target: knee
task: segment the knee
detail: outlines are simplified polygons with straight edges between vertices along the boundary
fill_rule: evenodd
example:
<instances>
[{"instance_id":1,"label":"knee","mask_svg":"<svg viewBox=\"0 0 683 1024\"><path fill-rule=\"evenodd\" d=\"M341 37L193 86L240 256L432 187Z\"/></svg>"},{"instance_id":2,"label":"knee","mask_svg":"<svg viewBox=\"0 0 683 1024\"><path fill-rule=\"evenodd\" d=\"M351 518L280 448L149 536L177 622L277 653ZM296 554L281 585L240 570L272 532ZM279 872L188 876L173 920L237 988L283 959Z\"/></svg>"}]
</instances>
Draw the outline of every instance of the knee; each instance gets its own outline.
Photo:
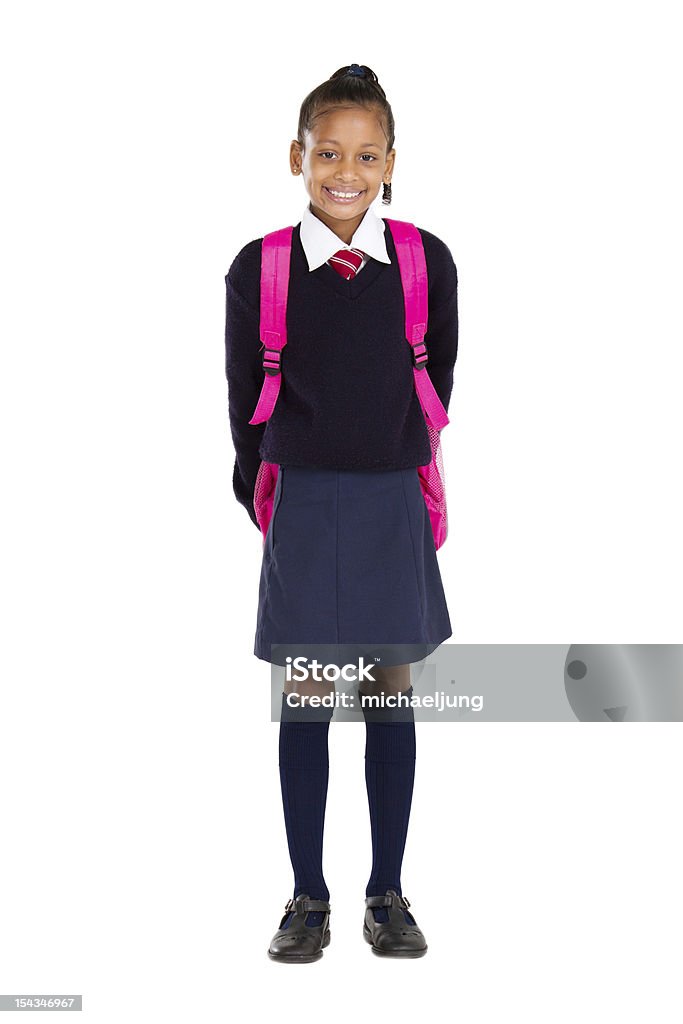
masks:
<instances>
[{"instance_id":1,"label":"knee","mask_svg":"<svg viewBox=\"0 0 683 1024\"><path fill-rule=\"evenodd\" d=\"M335 693L334 683L328 680L315 680L309 672L304 679L290 680L285 678L283 689L284 694L295 693L310 696L314 695L323 696L328 696Z\"/></svg>"},{"instance_id":2,"label":"knee","mask_svg":"<svg viewBox=\"0 0 683 1024\"><path fill-rule=\"evenodd\" d=\"M387 725L409 725L414 729L415 718L412 703L413 690L410 684L407 689L396 692L389 690L374 692L367 692L359 690L358 694L361 708L366 724Z\"/></svg>"},{"instance_id":3,"label":"knee","mask_svg":"<svg viewBox=\"0 0 683 1024\"><path fill-rule=\"evenodd\" d=\"M359 693L375 695L395 695L406 692L411 686L410 664L382 667L378 665L372 667L373 682L363 681L359 686Z\"/></svg>"},{"instance_id":4,"label":"knee","mask_svg":"<svg viewBox=\"0 0 683 1024\"><path fill-rule=\"evenodd\" d=\"M410 701L412 694L410 664L385 667L375 666L372 673L375 678L373 682L363 681L358 688L358 696L366 722L386 723L399 722L414 722L414 713Z\"/></svg>"},{"instance_id":5,"label":"knee","mask_svg":"<svg viewBox=\"0 0 683 1024\"><path fill-rule=\"evenodd\" d=\"M334 711L335 686L327 681L315 681L309 675L304 681L285 681L282 696L281 722L312 723L329 723L333 717Z\"/></svg>"}]
</instances>

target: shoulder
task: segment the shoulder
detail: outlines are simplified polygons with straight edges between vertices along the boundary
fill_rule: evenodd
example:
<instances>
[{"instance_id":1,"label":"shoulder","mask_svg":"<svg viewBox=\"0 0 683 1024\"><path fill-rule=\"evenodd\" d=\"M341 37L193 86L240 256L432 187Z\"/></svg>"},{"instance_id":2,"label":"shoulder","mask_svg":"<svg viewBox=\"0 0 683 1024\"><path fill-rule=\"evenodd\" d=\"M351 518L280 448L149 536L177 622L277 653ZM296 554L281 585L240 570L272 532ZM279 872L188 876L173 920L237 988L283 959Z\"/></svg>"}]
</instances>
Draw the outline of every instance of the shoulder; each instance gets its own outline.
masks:
<instances>
[{"instance_id":1,"label":"shoulder","mask_svg":"<svg viewBox=\"0 0 683 1024\"><path fill-rule=\"evenodd\" d=\"M451 249L445 241L432 232L416 225L422 239L425 255L425 260L427 271L430 304L439 304L445 302L449 302L457 291L458 281L458 270Z\"/></svg>"},{"instance_id":2,"label":"shoulder","mask_svg":"<svg viewBox=\"0 0 683 1024\"><path fill-rule=\"evenodd\" d=\"M234 258L228 270L228 276L237 278L241 274L248 270L252 266L256 264L260 265L263 237L259 237L247 243L242 247Z\"/></svg>"},{"instance_id":3,"label":"shoulder","mask_svg":"<svg viewBox=\"0 0 683 1024\"><path fill-rule=\"evenodd\" d=\"M414 225L419 233L423 244L427 271L430 303L436 304L450 300L453 296L457 289L458 277L457 267L450 247L443 239L427 229L418 225Z\"/></svg>"},{"instance_id":4,"label":"shoulder","mask_svg":"<svg viewBox=\"0 0 683 1024\"><path fill-rule=\"evenodd\" d=\"M262 236L247 243L242 247L234 258L225 277L228 293L234 292L255 309L259 306L260 296L261 263L264 237ZM298 228L298 224L291 228L295 233Z\"/></svg>"},{"instance_id":5,"label":"shoulder","mask_svg":"<svg viewBox=\"0 0 683 1024\"><path fill-rule=\"evenodd\" d=\"M234 258L225 277L226 285L229 291L235 292L253 307L258 307L260 295L261 258L263 238L261 237L249 242L242 247Z\"/></svg>"},{"instance_id":6,"label":"shoulder","mask_svg":"<svg viewBox=\"0 0 683 1024\"><path fill-rule=\"evenodd\" d=\"M421 236L425 252L425 258L429 273L430 269L436 275L445 275L457 278L457 269L451 249L445 241L429 230L418 226L417 229Z\"/></svg>"},{"instance_id":7,"label":"shoulder","mask_svg":"<svg viewBox=\"0 0 683 1024\"><path fill-rule=\"evenodd\" d=\"M425 228L416 225L422 239L426 251L438 258L453 260L453 256L450 248L445 241L434 233Z\"/></svg>"}]
</instances>

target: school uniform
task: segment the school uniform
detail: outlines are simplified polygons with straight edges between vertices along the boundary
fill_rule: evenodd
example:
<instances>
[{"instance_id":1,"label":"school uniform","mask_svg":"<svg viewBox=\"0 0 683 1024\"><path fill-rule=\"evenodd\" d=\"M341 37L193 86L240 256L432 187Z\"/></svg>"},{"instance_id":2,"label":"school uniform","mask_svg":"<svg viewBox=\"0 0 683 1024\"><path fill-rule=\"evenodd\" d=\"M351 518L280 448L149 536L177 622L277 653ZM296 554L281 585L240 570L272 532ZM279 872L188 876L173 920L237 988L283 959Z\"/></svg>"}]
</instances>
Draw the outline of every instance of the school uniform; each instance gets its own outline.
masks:
<instances>
[{"instance_id":1,"label":"school uniform","mask_svg":"<svg viewBox=\"0 0 683 1024\"><path fill-rule=\"evenodd\" d=\"M231 430L236 452L233 484L235 495L258 527L252 501L260 460L279 464L272 518L266 535L261 567L254 654L265 661L284 665L288 645L343 645L343 657L378 654L384 665L410 663L426 656L453 634L432 532L416 468L431 461L429 436L414 385L412 351L405 337L403 292L393 239L382 218L369 207L348 247L307 207L293 231L287 314L287 343L282 354L282 383L273 414L264 424L249 425L264 380L259 325L261 237L245 245L226 274L226 360ZM457 351L457 270L447 245L430 232L420 228L428 272L428 372L443 405L448 410ZM328 260L343 248L362 250L365 256L353 280L345 280Z\"/></svg>"}]
</instances>

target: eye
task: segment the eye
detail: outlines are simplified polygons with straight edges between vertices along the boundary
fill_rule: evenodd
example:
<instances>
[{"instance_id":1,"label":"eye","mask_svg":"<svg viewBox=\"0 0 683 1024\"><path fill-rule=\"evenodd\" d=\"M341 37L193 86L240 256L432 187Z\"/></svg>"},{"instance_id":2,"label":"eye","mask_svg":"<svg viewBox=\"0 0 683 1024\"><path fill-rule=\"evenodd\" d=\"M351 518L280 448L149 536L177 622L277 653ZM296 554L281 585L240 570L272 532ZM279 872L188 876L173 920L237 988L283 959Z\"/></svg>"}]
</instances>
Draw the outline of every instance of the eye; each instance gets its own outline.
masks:
<instances>
[{"instance_id":1,"label":"eye","mask_svg":"<svg viewBox=\"0 0 683 1024\"><path fill-rule=\"evenodd\" d=\"M333 157L337 154L331 151L324 151L317 154L321 157L325 158L329 156ZM362 162L373 162L377 159L374 155L370 154L363 154L362 157L368 157L368 160L363 159Z\"/></svg>"}]
</instances>

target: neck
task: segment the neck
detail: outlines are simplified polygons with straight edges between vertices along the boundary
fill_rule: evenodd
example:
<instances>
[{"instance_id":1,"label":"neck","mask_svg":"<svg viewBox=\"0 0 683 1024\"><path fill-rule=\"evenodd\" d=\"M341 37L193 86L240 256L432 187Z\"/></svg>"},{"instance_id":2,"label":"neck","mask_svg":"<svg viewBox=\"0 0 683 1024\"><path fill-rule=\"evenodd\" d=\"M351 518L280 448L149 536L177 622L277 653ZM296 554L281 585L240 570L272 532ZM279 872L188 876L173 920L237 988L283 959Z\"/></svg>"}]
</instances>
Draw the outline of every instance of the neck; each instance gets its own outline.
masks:
<instances>
[{"instance_id":1,"label":"neck","mask_svg":"<svg viewBox=\"0 0 683 1024\"><path fill-rule=\"evenodd\" d=\"M357 217L350 220L339 220L316 208L315 209L309 201L309 211L331 229L344 244L349 245L355 232L362 221L367 210Z\"/></svg>"}]
</instances>

